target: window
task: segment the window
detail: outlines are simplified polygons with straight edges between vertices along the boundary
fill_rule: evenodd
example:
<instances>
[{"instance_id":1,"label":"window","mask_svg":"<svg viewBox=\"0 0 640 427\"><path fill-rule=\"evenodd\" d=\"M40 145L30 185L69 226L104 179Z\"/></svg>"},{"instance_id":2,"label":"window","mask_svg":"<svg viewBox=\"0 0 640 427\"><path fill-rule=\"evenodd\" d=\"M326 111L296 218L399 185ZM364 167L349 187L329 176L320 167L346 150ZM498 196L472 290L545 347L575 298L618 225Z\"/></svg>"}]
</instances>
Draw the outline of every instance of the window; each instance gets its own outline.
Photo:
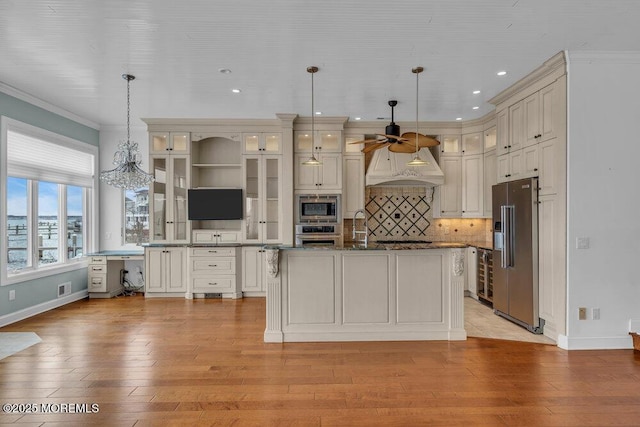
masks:
<instances>
[{"instance_id":1,"label":"window","mask_svg":"<svg viewBox=\"0 0 640 427\"><path fill-rule=\"evenodd\" d=\"M124 204L125 209L124 228L125 244L132 244L139 245L149 242L149 216L148 187L131 190L124 190Z\"/></svg>"},{"instance_id":2,"label":"window","mask_svg":"<svg viewBox=\"0 0 640 427\"><path fill-rule=\"evenodd\" d=\"M3 117L2 122L2 171L0 178L5 185L0 186L2 190L2 233L1 256L8 262L2 272L2 284L9 284L83 267L82 258L83 254L91 251L95 225L93 217L95 199L93 195L97 183L94 171L96 167L97 147L77 141Z\"/></svg>"}]
</instances>

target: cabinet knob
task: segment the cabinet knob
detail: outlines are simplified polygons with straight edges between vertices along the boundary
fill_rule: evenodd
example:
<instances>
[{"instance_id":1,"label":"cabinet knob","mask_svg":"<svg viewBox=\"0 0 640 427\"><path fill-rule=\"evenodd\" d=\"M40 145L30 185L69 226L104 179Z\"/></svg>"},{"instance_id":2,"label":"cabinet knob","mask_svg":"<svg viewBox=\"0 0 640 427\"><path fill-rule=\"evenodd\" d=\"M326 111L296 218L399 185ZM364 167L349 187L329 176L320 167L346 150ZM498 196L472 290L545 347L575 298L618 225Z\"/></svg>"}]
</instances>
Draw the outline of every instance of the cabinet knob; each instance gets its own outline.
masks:
<instances>
[{"instance_id":1,"label":"cabinet knob","mask_svg":"<svg viewBox=\"0 0 640 427\"><path fill-rule=\"evenodd\" d=\"M217 265L209 265L209 267L217 267Z\"/></svg>"},{"instance_id":2,"label":"cabinet knob","mask_svg":"<svg viewBox=\"0 0 640 427\"><path fill-rule=\"evenodd\" d=\"M507 149L508 149L508 146L505 146L502 148Z\"/></svg>"},{"instance_id":3,"label":"cabinet knob","mask_svg":"<svg viewBox=\"0 0 640 427\"><path fill-rule=\"evenodd\" d=\"M535 168L532 170L537 171L538 171L538 168Z\"/></svg>"},{"instance_id":4,"label":"cabinet knob","mask_svg":"<svg viewBox=\"0 0 640 427\"><path fill-rule=\"evenodd\" d=\"M214 283L209 282L209 285L217 285L217 282L212 282Z\"/></svg>"}]
</instances>

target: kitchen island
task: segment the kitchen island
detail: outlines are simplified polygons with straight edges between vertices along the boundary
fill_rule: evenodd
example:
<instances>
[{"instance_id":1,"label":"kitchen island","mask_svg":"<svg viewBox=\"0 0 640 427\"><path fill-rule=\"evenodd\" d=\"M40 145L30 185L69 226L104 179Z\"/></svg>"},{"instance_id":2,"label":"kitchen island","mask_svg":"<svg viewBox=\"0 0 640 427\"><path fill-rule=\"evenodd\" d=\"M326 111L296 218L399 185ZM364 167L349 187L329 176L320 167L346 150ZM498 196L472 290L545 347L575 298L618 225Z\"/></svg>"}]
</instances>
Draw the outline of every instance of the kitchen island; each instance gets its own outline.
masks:
<instances>
[{"instance_id":1,"label":"kitchen island","mask_svg":"<svg viewBox=\"0 0 640 427\"><path fill-rule=\"evenodd\" d=\"M433 340L465 340L463 305L464 289L464 244L449 243L401 244L374 244L365 246L351 245L330 248L316 247L295 248L273 247L267 248L267 316L264 342L365 341Z\"/></svg>"}]
</instances>

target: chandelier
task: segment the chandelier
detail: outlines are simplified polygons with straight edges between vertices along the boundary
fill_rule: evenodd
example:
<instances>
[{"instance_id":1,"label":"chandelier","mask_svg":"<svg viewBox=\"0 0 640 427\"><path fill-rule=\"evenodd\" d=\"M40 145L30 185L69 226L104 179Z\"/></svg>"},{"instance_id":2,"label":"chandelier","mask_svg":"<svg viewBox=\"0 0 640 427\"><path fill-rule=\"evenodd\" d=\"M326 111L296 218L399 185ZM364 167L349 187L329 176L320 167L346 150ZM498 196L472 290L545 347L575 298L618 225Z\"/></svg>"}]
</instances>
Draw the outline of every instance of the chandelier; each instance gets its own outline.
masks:
<instances>
[{"instance_id":1,"label":"chandelier","mask_svg":"<svg viewBox=\"0 0 640 427\"><path fill-rule=\"evenodd\" d=\"M132 190L147 186L154 180L154 176L144 171L140 168L141 161L140 154L138 150L138 144L130 140L130 81L134 80L135 76L128 74L123 74L121 77L127 81L127 137L126 141L122 141L118 144L118 148L114 155L112 164L116 166L114 169L104 171L100 173L100 179L106 183L115 187Z\"/></svg>"}]
</instances>

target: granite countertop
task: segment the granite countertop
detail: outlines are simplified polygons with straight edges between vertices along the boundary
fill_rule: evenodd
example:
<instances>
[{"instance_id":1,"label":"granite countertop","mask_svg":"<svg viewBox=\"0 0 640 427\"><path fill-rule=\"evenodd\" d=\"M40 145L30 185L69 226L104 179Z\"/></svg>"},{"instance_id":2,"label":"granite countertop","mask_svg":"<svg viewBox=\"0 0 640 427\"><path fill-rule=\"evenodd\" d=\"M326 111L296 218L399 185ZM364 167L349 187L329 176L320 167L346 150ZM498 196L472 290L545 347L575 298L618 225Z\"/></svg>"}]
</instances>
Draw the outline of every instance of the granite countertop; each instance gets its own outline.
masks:
<instances>
[{"instance_id":1,"label":"granite countertop","mask_svg":"<svg viewBox=\"0 0 640 427\"><path fill-rule=\"evenodd\" d=\"M94 252L85 254L85 256L144 256L144 251L128 250L104 250L102 251Z\"/></svg>"},{"instance_id":2,"label":"granite countertop","mask_svg":"<svg viewBox=\"0 0 640 427\"><path fill-rule=\"evenodd\" d=\"M286 250L316 250L361 251L394 250L407 250L436 249L467 248L469 244L454 242L436 242L414 243L390 243L372 242L365 245L357 243L350 243L348 242L341 245L333 246L327 246L321 245L313 246L313 245L302 247L280 246L267 246L267 248Z\"/></svg>"}]
</instances>

